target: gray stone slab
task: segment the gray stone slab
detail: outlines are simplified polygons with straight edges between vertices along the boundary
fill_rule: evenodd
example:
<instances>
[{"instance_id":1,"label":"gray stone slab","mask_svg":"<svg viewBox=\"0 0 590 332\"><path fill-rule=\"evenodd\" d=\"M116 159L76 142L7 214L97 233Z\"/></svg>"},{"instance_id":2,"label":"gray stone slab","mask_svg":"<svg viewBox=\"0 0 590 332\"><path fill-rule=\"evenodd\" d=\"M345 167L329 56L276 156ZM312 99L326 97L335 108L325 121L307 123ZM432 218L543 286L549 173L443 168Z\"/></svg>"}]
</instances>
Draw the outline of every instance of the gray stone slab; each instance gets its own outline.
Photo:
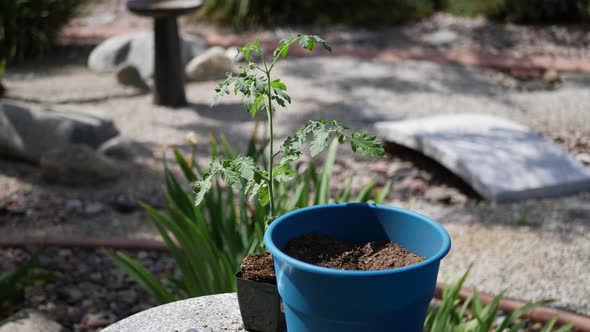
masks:
<instances>
[{"instance_id":1,"label":"gray stone slab","mask_svg":"<svg viewBox=\"0 0 590 332\"><path fill-rule=\"evenodd\" d=\"M118 135L119 132L110 116L102 111L86 109L82 110L63 106L42 107L3 99L0 103L0 157L7 157L39 163L41 155L51 150L65 147L70 144L76 144L85 145L96 148L106 141Z\"/></svg>"},{"instance_id":2,"label":"gray stone slab","mask_svg":"<svg viewBox=\"0 0 590 332\"><path fill-rule=\"evenodd\" d=\"M377 134L386 141L396 143L416 150L437 161L462 178L487 200L502 202L567 195L582 191L590 191L590 170L583 165L559 146L531 131L526 127L508 120L490 115L476 114L452 114L395 122L380 122L376 124Z\"/></svg>"},{"instance_id":3,"label":"gray stone slab","mask_svg":"<svg viewBox=\"0 0 590 332\"><path fill-rule=\"evenodd\" d=\"M237 301L235 293L228 293L194 298L175 302L159 306L136 314L120 321L102 330L104 332L197 332L207 332L220 331L235 332L244 331L240 315Z\"/></svg>"}]
</instances>

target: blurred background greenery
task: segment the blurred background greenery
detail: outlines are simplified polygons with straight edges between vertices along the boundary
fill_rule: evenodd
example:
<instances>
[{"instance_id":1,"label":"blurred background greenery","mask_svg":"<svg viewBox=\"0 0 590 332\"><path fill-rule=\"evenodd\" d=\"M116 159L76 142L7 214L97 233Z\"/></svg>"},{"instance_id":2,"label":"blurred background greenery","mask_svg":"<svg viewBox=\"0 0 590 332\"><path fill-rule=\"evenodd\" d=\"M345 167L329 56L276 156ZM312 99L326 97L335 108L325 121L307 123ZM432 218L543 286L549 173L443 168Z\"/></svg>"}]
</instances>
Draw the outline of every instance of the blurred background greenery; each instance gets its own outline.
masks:
<instances>
[{"instance_id":1,"label":"blurred background greenery","mask_svg":"<svg viewBox=\"0 0 590 332\"><path fill-rule=\"evenodd\" d=\"M0 60L7 60L11 62L17 62L27 58L37 57L46 53L54 43L56 36L60 29L75 13L82 0L0 0Z\"/></svg>"},{"instance_id":2,"label":"blurred background greenery","mask_svg":"<svg viewBox=\"0 0 590 332\"><path fill-rule=\"evenodd\" d=\"M529 24L573 23L590 22L590 0L366 0L362 1L350 0L325 0L321 1L307 0L206 0L202 10L194 17L240 29L292 25L342 25L375 28L419 20L440 11L462 16L483 16L496 21ZM53 45L60 28L72 18L84 0L0 0L0 60L6 60L10 63L41 56L47 52Z\"/></svg>"},{"instance_id":3,"label":"blurred background greenery","mask_svg":"<svg viewBox=\"0 0 590 332\"><path fill-rule=\"evenodd\" d=\"M458 16L474 16L481 15L491 19L507 22L539 24L558 23L572 23L590 20L590 0L366 0L362 1L350 0L326 0L322 1L306 0L207 0L199 16L218 22L238 27L271 26L289 24L318 24L322 25L337 24L370 27L376 27L418 20L439 11L446 11Z\"/></svg>"}]
</instances>

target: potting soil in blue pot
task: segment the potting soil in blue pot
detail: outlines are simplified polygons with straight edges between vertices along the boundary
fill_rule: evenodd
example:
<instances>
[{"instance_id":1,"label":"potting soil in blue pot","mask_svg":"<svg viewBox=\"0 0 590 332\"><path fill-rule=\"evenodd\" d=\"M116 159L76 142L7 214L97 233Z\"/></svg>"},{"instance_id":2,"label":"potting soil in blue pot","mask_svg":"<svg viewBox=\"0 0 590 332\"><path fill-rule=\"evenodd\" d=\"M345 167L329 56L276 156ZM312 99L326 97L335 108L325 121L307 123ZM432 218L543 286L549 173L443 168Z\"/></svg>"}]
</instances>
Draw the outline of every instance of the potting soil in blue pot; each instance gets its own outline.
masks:
<instances>
[{"instance_id":1,"label":"potting soil in blue pot","mask_svg":"<svg viewBox=\"0 0 590 332\"><path fill-rule=\"evenodd\" d=\"M451 243L449 235L438 223L422 215L406 210L382 205L358 203L346 203L315 206L294 211L275 220L266 231L264 239L265 245L274 258L278 290L282 298L289 332L353 332L378 331L421 332L428 306L434 294L440 260L449 252ZM309 233L323 234L335 239L356 243L375 241L389 241L400 244L408 250L426 258L423 262L401 268L377 271L353 271L332 269L313 265L292 258L282 251L290 240Z\"/></svg>"}]
</instances>

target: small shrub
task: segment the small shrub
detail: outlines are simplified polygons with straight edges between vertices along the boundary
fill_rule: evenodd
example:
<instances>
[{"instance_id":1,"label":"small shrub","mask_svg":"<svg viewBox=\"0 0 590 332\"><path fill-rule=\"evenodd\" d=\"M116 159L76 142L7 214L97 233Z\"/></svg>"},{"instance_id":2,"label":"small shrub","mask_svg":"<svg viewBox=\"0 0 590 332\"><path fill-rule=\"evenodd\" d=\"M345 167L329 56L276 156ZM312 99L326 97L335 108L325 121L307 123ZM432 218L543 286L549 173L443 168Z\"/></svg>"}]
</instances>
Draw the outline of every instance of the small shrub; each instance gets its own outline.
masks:
<instances>
[{"instance_id":1,"label":"small shrub","mask_svg":"<svg viewBox=\"0 0 590 332\"><path fill-rule=\"evenodd\" d=\"M482 15L489 18L501 21L520 23L532 23L536 24L551 23L567 23L585 21L590 21L590 0L540 0L536 1L528 0L447 0L447 9L451 14L466 16Z\"/></svg>"},{"instance_id":2,"label":"small shrub","mask_svg":"<svg viewBox=\"0 0 590 332\"><path fill-rule=\"evenodd\" d=\"M184 188L166 165L165 176L165 190L168 201L165 211L159 211L146 205L142 205L148 212L152 222L157 228L175 260L178 271L174 276L164 276L166 283L160 282L157 276L153 275L132 258L120 252L105 251L118 266L125 271L158 302L163 303L196 296L235 291L234 273L239 270L242 260L247 254L262 250L261 244L269 207L261 205L258 200L251 200L244 194L233 190L219 179L214 179L211 190L205 194L203 205L195 206L192 200L193 194L191 188ZM319 169L311 163L289 183L281 182L275 188L277 199L276 211L280 215L298 208L331 202L354 201L383 203L391 186L391 182L386 183L384 187L378 189L374 180L361 189L357 196L353 196L352 177L343 184L338 192L331 192L330 187L338 144L334 142L329 146L323 167ZM194 153L187 158L177 150L173 150L177 166L182 172L187 182L195 182L203 177L203 172L196 162ZM264 152L268 144L268 140L259 141L254 134L249 142L245 155L260 163L266 163ZM212 158L233 158L237 153L221 135L220 143L211 137Z\"/></svg>"},{"instance_id":3,"label":"small shrub","mask_svg":"<svg viewBox=\"0 0 590 332\"><path fill-rule=\"evenodd\" d=\"M323 25L332 24L373 26L395 24L418 19L428 16L434 11L439 0L367 0L363 1L345 0L325 0L321 1L305 0L207 0L201 13L205 17L214 21L231 24L235 26L275 25L294 24L319 24Z\"/></svg>"},{"instance_id":4,"label":"small shrub","mask_svg":"<svg viewBox=\"0 0 590 332\"><path fill-rule=\"evenodd\" d=\"M503 320L499 321L500 305L504 292L500 293L489 304L484 304L475 288L472 293L462 304L460 300L460 292L470 272L470 268L460 280L443 288L442 297L439 303L429 308L423 332L512 332L522 331L530 322L521 317L536 308L551 302L547 300L529 303L507 315ZM572 330L574 324L569 324L560 328L555 328L558 319L554 318L541 328L540 332L568 332Z\"/></svg>"},{"instance_id":5,"label":"small shrub","mask_svg":"<svg viewBox=\"0 0 590 332\"><path fill-rule=\"evenodd\" d=\"M0 3L0 59L6 59L9 61L20 61L26 58L42 55L51 47L54 42L56 34L63 25L71 18L75 11L81 0L2 0Z\"/></svg>"}]
</instances>

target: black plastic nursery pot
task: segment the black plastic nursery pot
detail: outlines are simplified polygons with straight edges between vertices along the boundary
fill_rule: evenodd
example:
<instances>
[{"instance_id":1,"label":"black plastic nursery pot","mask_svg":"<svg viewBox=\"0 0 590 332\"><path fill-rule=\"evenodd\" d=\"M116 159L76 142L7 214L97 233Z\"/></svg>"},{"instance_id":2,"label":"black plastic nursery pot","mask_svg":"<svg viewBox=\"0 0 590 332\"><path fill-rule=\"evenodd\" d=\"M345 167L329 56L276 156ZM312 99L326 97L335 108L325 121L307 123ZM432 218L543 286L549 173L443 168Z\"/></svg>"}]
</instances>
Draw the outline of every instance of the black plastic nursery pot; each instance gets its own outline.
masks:
<instances>
[{"instance_id":1,"label":"black plastic nursery pot","mask_svg":"<svg viewBox=\"0 0 590 332\"><path fill-rule=\"evenodd\" d=\"M244 327L247 331L268 332L282 332L286 331L285 318L281 303L281 299L276 285L272 284L243 279L239 271L235 277L239 307Z\"/></svg>"}]
</instances>

